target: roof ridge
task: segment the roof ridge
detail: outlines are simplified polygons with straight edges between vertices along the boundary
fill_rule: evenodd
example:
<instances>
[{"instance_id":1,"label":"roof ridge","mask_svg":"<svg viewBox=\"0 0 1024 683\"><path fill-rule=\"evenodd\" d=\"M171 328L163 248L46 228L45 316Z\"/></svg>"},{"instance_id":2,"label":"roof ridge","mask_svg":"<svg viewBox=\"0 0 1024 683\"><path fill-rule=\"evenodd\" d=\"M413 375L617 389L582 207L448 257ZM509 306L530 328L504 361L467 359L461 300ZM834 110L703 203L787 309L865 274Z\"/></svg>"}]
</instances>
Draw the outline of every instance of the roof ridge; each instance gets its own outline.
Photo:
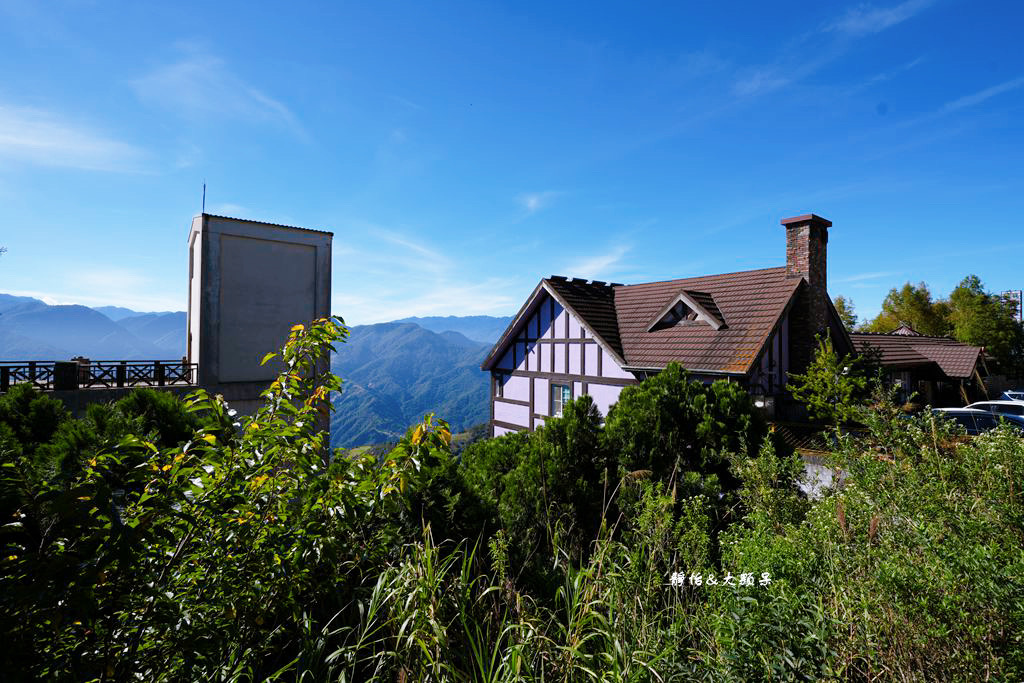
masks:
<instances>
[{"instance_id":1,"label":"roof ridge","mask_svg":"<svg viewBox=\"0 0 1024 683\"><path fill-rule=\"evenodd\" d=\"M849 333L852 335L882 337L892 339L899 339L916 340L916 341L933 339L934 340L944 340L951 341L968 346L975 346L958 340L948 335L942 336L917 334L919 335L897 335L890 333L870 332L854 331Z\"/></svg>"},{"instance_id":2,"label":"roof ridge","mask_svg":"<svg viewBox=\"0 0 1024 683\"><path fill-rule=\"evenodd\" d=\"M662 284L675 282L683 280L691 280L705 278L730 276L747 274L762 273L772 271L784 271L787 266L776 267L719 273L674 278L629 284L619 286L626 287L634 287L644 285Z\"/></svg>"}]
</instances>

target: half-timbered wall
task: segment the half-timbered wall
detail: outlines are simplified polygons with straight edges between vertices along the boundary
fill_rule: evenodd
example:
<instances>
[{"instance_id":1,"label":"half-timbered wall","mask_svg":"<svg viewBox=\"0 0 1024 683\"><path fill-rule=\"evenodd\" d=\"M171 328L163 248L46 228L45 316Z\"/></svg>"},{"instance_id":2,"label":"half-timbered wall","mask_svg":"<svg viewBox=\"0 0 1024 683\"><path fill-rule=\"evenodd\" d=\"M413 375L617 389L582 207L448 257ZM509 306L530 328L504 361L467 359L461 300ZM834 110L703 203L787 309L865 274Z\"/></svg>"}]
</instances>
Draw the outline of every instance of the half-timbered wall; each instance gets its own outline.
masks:
<instances>
[{"instance_id":1,"label":"half-timbered wall","mask_svg":"<svg viewBox=\"0 0 1024 683\"><path fill-rule=\"evenodd\" d=\"M602 414L606 414L624 386L638 382L634 374L621 368L614 359L581 324L579 320L546 293L542 293L524 325L506 347L492 370L492 433L497 436L513 431L532 430L544 424L552 409L552 385L568 386L573 400L584 394L590 395Z\"/></svg>"},{"instance_id":2,"label":"half-timbered wall","mask_svg":"<svg viewBox=\"0 0 1024 683\"><path fill-rule=\"evenodd\" d=\"M750 376L749 387L752 392L768 396L772 396L782 393L790 368L789 357L789 315L785 315L781 320L772 333L761 355Z\"/></svg>"}]
</instances>

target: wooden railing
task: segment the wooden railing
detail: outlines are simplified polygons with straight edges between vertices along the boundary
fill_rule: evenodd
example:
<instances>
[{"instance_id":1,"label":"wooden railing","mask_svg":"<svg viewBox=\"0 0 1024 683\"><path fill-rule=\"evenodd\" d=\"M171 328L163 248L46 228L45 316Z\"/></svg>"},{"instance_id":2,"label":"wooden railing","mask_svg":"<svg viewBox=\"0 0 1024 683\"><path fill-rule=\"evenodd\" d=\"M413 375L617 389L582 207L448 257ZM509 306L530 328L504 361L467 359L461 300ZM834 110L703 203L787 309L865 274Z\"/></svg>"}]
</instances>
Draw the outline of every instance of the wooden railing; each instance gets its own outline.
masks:
<instances>
[{"instance_id":1,"label":"wooden railing","mask_svg":"<svg viewBox=\"0 0 1024 683\"><path fill-rule=\"evenodd\" d=\"M7 392L14 384L31 383L41 390L67 390L97 388L154 387L181 385L195 385L197 377L197 364L185 362L181 360L121 361L87 360L83 359L68 361L0 361L0 392Z\"/></svg>"}]
</instances>

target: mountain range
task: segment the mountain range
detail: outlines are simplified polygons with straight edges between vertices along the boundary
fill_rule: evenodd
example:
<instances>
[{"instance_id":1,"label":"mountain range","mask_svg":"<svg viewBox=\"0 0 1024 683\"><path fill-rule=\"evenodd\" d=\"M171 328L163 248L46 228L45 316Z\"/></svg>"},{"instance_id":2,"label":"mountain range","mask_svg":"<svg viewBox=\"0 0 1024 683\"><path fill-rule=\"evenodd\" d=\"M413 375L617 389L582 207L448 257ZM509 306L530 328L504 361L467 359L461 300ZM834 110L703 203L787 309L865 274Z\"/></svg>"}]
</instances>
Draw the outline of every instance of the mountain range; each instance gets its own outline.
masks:
<instances>
[{"instance_id":1,"label":"mountain range","mask_svg":"<svg viewBox=\"0 0 1024 683\"><path fill-rule=\"evenodd\" d=\"M120 309L128 313L115 320L98 310L80 305L49 305L38 299L0 294L0 360L65 360L79 355L98 360L180 359L185 353L185 312L141 313Z\"/></svg>"},{"instance_id":2,"label":"mountain range","mask_svg":"<svg viewBox=\"0 0 1024 683\"><path fill-rule=\"evenodd\" d=\"M482 315L474 316L454 316L412 317L400 319L392 322L403 323L414 323L425 329L436 332L454 331L462 334L468 339L492 345L497 341L512 321L512 317L497 317Z\"/></svg>"},{"instance_id":3,"label":"mountain range","mask_svg":"<svg viewBox=\"0 0 1024 683\"><path fill-rule=\"evenodd\" d=\"M433 332L413 323L392 322L351 328L348 343L340 344L331 364L333 372L343 379L342 392L331 400L335 409L331 419L331 446L349 447L398 440L408 427L420 422L429 411L450 422L453 433L487 421L489 412L488 395L488 374L480 370L480 365L492 345L472 340L456 331Z\"/></svg>"},{"instance_id":4,"label":"mountain range","mask_svg":"<svg viewBox=\"0 0 1024 683\"><path fill-rule=\"evenodd\" d=\"M449 421L455 433L488 420L488 375L478 368L489 349L509 324L510 318L485 316L409 318L393 322L351 327L348 343L338 344L330 366L344 381L342 393L332 397L331 446L353 447L396 440L430 411ZM177 359L185 353L185 312L143 313L120 307L52 306L38 299L0 294L0 360L60 360L82 355L96 360Z\"/></svg>"}]
</instances>

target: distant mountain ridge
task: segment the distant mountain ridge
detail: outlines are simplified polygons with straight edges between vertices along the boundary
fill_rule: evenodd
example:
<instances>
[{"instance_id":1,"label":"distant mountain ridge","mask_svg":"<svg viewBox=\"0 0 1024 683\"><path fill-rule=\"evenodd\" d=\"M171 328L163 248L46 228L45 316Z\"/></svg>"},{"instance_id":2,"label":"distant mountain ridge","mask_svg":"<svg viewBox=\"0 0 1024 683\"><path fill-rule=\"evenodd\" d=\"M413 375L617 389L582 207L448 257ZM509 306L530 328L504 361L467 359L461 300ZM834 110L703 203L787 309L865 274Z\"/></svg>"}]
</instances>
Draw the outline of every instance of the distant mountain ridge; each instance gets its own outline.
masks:
<instances>
[{"instance_id":1,"label":"distant mountain ridge","mask_svg":"<svg viewBox=\"0 0 1024 683\"><path fill-rule=\"evenodd\" d=\"M332 371L343 379L342 393L331 400L335 408L331 418L331 446L353 447L399 439L408 427L421 421L426 413L433 412L450 423L454 433L487 421L489 413L488 394L488 375L479 368L491 345L470 340L456 331L436 333L412 323L393 322L351 327L348 343L337 345L338 351L331 363Z\"/></svg>"},{"instance_id":2,"label":"distant mountain ridge","mask_svg":"<svg viewBox=\"0 0 1024 683\"><path fill-rule=\"evenodd\" d=\"M344 381L343 392L331 399L336 408L331 418L331 446L353 447L397 440L408 427L419 422L429 411L450 422L454 433L488 421L488 374L480 370L480 363L511 319L487 316L421 318L351 328L348 343L340 344L330 366ZM97 360L178 359L185 353L186 313L143 313L120 307L52 306L34 298L0 294L0 360L62 360L81 355Z\"/></svg>"},{"instance_id":3,"label":"distant mountain ridge","mask_svg":"<svg viewBox=\"0 0 1024 683\"><path fill-rule=\"evenodd\" d=\"M451 331L460 333L471 340L491 344L496 343L512 320L512 316L504 317L478 315L474 316L448 316L410 317L392 321L398 323L414 323L430 331L439 332Z\"/></svg>"},{"instance_id":4,"label":"distant mountain ridge","mask_svg":"<svg viewBox=\"0 0 1024 683\"><path fill-rule=\"evenodd\" d=\"M80 305L49 305L39 299L0 294L0 360L64 360L79 356L105 360L179 359L185 354L185 312L140 313L117 307L117 321L99 310Z\"/></svg>"}]
</instances>

